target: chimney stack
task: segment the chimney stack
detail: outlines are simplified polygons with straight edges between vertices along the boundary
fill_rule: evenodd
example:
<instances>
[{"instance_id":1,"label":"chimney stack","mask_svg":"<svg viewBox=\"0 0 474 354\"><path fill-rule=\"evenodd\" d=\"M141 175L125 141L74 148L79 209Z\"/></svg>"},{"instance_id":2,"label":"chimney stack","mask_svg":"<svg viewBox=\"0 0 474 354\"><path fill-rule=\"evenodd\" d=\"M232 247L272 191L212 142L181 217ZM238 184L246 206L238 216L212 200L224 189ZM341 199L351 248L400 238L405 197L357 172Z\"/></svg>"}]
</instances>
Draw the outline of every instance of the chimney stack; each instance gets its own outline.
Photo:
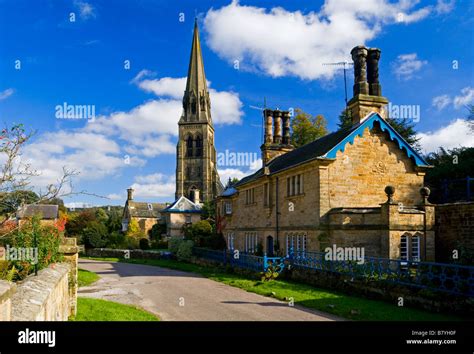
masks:
<instances>
[{"instance_id":1,"label":"chimney stack","mask_svg":"<svg viewBox=\"0 0 474 354\"><path fill-rule=\"evenodd\" d=\"M283 144L286 145L290 145L291 141L290 130L290 112L286 111L282 113L283 119Z\"/></svg>"},{"instance_id":2,"label":"chimney stack","mask_svg":"<svg viewBox=\"0 0 474 354\"><path fill-rule=\"evenodd\" d=\"M367 73L369 88L369 95L374 96L382 96L381 90L381 86L379 82L379 74L378 65L381 51L377 48L370 48L368 51L367 69Z\"/></svg>"},{"instance_id":3,"label":"chimney stack","mask_svg":"<svg viewBox=\"0 0 474 354\"><path fill-rule=\"evenodd\" d=\"M291 145L290 126L290 112L286 111L264 109L264 119L265 131L264 142L261 147L262 155L262 159L264 167L272 160L276 157L281 155L294 149L295 148Z\"/></svg>"},{"instance_id":4,"label":"chimney stack","mask_svg":"<svg viewBox=\"0 0 474 354\"><path fill-rule=\"evenodd\" d=\"M378 67L381 51L377 48L368 48L364 46L357 46L352 49L351 53L354 64L354 83L353 90L354 96L348 103L348 108L351 115L353 125L361 123L367 115L373 112L379 113L383 118L387 118L387 113L385 107L388 103L387 99L381 96L381 86L379 82L379 74Z\"/></svg>"},{"instance_id":5,"label":"chimney stack","mask_svg":"<svg viewBox=\"0 0 474 354\"><path fill-rule=\"evenodd\" d=\"M282 142L282 121L281 116L282 118L282 112L278 109L274 111L274 143L277 144L281 144Z\"/></svg>"},{"instance_id":6,"label":"chimney stack","mask_svg":"<svg viewBox=\"0 0 474 354\"><path fill-rule=\"evenodd\" d=\"M265 123L265 135L264 144L271 144L273 141L273 111L269 109L265 109L264 111Z\"/></svg>"},{"instance_id":7,"label":"chimney stack","mask_svg":"<svg viewBox=\"0 0 474 354\"><path fill-rule=\"evenodd\" d=\"M129 201L133 200L133 195L134 189L130 188L128 189L127 190L127 200Z\"/></svg>"}]
</instances>

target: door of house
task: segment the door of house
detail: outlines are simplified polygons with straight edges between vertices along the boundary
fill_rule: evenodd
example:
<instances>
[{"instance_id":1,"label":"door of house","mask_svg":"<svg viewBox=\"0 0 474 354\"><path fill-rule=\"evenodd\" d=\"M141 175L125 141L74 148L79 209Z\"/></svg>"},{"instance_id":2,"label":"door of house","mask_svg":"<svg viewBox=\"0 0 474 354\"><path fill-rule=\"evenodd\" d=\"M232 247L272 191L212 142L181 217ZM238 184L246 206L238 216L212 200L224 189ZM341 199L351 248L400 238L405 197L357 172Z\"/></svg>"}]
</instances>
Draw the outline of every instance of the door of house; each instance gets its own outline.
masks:
<instances>
[{"instance_id":1,"label":"door of house","mask_svg":"<svg viewBox=\"0 0 474 354\"><path fill-rule=\"evenodd\" d=\"M268 236L267 239L267 251L266 249L267 256L272 257L274 256L274 243L273 238L272 236Z\"/></svg>"}]
</instances>

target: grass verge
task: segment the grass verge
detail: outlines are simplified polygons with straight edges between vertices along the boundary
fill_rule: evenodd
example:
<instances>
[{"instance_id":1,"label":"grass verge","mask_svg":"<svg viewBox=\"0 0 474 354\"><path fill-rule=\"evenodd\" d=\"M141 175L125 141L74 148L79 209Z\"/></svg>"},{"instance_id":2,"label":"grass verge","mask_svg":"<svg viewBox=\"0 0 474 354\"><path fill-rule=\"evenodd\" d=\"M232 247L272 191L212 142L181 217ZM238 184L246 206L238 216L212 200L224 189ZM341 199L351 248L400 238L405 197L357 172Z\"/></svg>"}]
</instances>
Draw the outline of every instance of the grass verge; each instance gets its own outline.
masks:
<instances>
[{"instance_id":1,"label":"grass verge","mask_svg":"<svg viewBox=\"0 0 474 354\"><path fill-rule=\"evenodd\" d=\"M248 278L242 275L226 272L222 268L214 267L207 267L171 260L162 259L158 260L140 259L129 259L84 257L95 260L118 261L128 263L150 265L200 274L209 279L265 296L270 296L287 302L292 298L295 304L333 314L347 319L356 320L383 321L438 321L463 320L459 317L429 312L407 307L402 307L382 301L363 298L349 295L330 290L318 288L308 285L285 280L275 280L268 282L263 282Z\"/></svg>"},{"instance_id":2,"label":"grass verge","mask_svg":"<svg viewBox=\"0 0 474 354\"><path fill-rule=\"evenodd\" d=\"M98 299L78 297L77 312L76 316L70 318L70 321L159 321L159 319L154 315L144 310L132 306L104 300Z\"/></svg>"},{"instance_id":3,"label":"grass verge","mask_svg":"<svg viewBox=\"0 0 474 354\"><path fill-rule=\"evenodd\" d=\"M90 285L95 282L100 278L96 273L92 272L82 269L78 269L78 286L81 287Z\"/></svg>"}]
</instances>

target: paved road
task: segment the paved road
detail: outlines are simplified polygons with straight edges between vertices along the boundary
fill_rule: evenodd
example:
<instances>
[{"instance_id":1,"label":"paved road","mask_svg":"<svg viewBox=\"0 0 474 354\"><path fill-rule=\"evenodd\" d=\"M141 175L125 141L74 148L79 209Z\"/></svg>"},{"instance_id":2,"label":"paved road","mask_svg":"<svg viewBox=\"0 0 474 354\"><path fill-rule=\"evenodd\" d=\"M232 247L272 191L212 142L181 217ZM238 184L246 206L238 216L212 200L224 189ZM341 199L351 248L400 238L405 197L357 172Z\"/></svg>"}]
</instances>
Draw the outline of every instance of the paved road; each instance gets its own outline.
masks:
<instances>
[{"instance_id":1,"label":"paved road","mask_svg":"<svg viewBox=\"0 0 474 354\"><path fill-rule=\"evenodd\" d=\"M78 267L97 273L102 278L93 285L79 288L79 296L97 298L139 306L159 316L162 320L169 321L177 320L182 321L261 321L321 321L340 320L335 316L321 312L304 309L298 306L291 307L287 303L252 293L214 281L208 279L196 274L167 269L159 267L133 264L87 260L81 259Z\"/></svg>"}]
</instances>

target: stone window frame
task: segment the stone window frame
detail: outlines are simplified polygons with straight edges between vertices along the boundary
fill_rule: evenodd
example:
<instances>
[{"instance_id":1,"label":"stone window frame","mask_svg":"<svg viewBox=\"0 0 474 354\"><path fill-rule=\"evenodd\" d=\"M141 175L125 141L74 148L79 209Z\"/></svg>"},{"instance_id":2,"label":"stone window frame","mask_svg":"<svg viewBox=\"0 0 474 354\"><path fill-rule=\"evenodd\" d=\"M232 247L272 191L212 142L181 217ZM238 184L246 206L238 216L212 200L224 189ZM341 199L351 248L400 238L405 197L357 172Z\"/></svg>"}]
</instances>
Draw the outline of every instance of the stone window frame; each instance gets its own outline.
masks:
<instances>
[{"instance_id":1,"label":"stone window frame","mask_svg":"<svg viewBox=\"0 0 474 354\"><path fill-rule=\"evenodd\" d=\"M227 215L231 215L232 213L232 202L230 201L225 201L224 204L224 213Z\"/></svg>"},{"instance_id":2,"label":"stone window frame","mask_svg":"<svg viewBox=\"0 0 474 354\"><path fill-rule=\"evenodd\" d=\"M287 197L289 197L301 195L304 193L303 186L303 179L304 181L303 173L302 173L287 177Z\"/></svg>"},{"instance_id":3,"label":"stone window frame","mask_svg":"<svg viewBox=\"0 0 474 354\"><path fill-rule=\"evenodd\" d=\"M228 232L227 235L227 245L229 250L233 250L234 248L234 240L235 240L234 236L234 232Z\"/></svg>"},{"instance_id":4,"label":"stone window frame","mask_svg":"<svg viewBox=\"0 0 474 354\"><path fill-rule=\"evenodd\" d=\"M257 232L256 231L253 231L249 232L245 232L245 240L244 249L246 253L253 254L256 252L258 243L259 241L259 236Z\"/></svg>"}]
</instances>

